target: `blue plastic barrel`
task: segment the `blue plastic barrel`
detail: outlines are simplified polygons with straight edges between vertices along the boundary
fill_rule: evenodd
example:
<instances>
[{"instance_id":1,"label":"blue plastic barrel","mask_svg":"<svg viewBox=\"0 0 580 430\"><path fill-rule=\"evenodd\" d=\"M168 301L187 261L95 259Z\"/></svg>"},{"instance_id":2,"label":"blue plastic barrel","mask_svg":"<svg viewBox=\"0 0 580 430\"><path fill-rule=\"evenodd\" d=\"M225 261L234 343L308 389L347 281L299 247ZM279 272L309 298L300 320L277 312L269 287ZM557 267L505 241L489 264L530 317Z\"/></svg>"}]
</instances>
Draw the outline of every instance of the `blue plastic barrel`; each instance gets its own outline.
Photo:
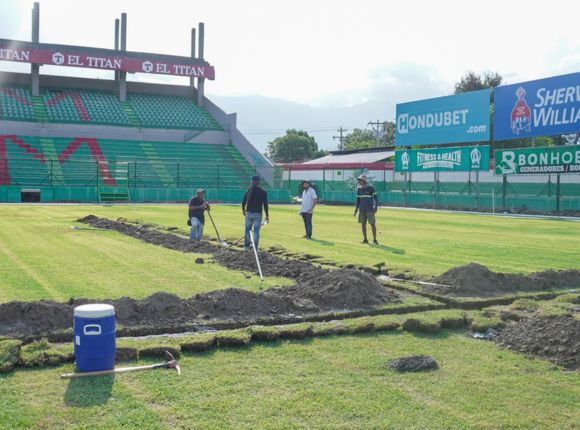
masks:
<instances>
[{"instance_id":1,"label":"blue plastic barrel","mask_svg":"<svg viewBox=\"0 0 580 430\"><path fill-rule=\"evenodd\" d=\"M89 304L79 306L74 309L74 350L77 370L81 372L87 372L113 369L115 364L116 337L115 316L114 306L106 304Z\"/></svg>"}]
</instances>

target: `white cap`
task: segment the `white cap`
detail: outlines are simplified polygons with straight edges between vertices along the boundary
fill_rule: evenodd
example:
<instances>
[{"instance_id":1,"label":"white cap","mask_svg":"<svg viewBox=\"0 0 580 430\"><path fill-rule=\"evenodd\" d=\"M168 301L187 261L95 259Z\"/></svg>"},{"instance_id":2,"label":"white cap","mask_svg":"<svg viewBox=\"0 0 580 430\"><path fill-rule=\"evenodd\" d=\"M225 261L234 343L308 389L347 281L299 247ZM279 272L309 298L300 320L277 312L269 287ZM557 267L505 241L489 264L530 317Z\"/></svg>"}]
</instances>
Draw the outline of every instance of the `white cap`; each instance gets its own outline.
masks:
<instances>
[{"instance_id":1,"label":"white cap","mask_svg":"<svg viewBox=\"0 0 580 430\"><path fill-rule=\"evenodd\" d=\"M98 318L109 317L115 315L114 306L107 304L86 304L74 308L74 316L84 318Z\"/></svg>"}]
</instances>

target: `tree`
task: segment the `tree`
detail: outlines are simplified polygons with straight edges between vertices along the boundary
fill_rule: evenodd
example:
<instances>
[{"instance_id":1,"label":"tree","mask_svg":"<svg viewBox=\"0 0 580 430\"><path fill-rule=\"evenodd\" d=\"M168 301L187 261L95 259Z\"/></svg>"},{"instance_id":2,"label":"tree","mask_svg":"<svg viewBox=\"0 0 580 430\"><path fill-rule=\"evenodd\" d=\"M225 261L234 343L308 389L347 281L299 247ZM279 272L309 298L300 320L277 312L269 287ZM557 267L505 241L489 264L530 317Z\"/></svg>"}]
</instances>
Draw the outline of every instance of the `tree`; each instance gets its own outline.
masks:
<instances>
[{"instance_id":1,"label":"tree","mask_svg":"<svg viewBox=\"0 0 580 430\"><path fill-rule=\"evenodd\" d=\"M375 135L372 130L355 129L344 138L344 149L347 150L360 149L377 147L376 142Z\"/></svg>"},{"instance_id":2,"label":"tree","mask_svg":"<svg viewBox=\"0 0 580 430\"><path fill-rule=\"evenodd\" d=\"M266 155L275 162L281 163L302 162L325 154L325 151L320 151L314 137L310 136L307 132L301 130L289 129L284 136L277 137L272 141L268 143Z\"/></svg>"},{"instance_id":3,"label":"tree","mask_svg":"<svg viewBox=\"0 0 580 430\"><path fill-rule=\"evenodd\" d=\"M353 132L347 135L344 140L344 149L347 150L372 148L377 147L392 146L395 144L396 126L394 122L390 121L386 121L378 124L378 128L374 128L378 123L368 123L373 125L373 130L354 129Z\"/></svg>"},{"instance_id":4,"label":"tree","mask_svg":"<svg viewBox=\"0 0 580 430\"><path fill-rule=\"evenodd\" d=\"M498 72L484 72L483 75L479 75L469 70L465 75L461 77L459 81L455 83L454 89L455 87L454 93L457 94L489 88L493 89L498 86L503 82L503 78Z\"/></svg>"}]
</instances>

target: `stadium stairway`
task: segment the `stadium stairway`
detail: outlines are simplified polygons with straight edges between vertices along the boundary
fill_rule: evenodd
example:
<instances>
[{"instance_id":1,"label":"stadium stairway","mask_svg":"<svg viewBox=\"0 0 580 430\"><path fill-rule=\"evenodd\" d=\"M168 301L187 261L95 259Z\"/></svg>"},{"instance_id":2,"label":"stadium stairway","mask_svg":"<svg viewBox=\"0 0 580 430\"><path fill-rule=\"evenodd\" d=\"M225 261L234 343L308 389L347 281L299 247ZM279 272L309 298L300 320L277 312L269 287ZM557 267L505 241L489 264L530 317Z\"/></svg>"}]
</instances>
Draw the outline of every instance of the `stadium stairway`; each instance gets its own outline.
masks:
<instances>
[{"instance_id":1,"label":"stadium stairway","mask_svg":"<svg viewBox=\"0 0 580 430\"><path fill-rule=\"evenodd\" d=\"M129 102L125 101L126 102L121 102L122 108L125 113L125 114L128 119L130 124L134 127L141 128L143 124L141 122L138 118L134 110Z\"/></svg>"},{"instance_id":2,"label":"stadium stairway","mask_svg":"<svg viewBox=\"0 0 580 430\"><path fill-rule=\"evenodd\" d=\"M41 96L32 96L32 106L36 120L39 122L45 123L48 122L48 114L45 106Z\"/></svg>"}]
</instances>

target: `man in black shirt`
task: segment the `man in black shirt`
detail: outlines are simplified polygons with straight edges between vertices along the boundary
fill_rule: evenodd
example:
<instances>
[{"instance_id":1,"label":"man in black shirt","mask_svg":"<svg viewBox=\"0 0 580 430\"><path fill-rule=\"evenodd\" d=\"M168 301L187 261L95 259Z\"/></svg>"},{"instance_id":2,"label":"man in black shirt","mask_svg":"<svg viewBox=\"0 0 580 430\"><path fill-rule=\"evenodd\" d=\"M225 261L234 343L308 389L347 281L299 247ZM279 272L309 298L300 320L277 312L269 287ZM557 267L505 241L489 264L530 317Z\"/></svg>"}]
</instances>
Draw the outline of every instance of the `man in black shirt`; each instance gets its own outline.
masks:
<instances>
[{"instance_id":1,"label":"man in black shirt","mask_svg":"<svg viewBox=\"0 0 580 430\"><path fill-rule=\"evenodd\" d=\"M378 207L378 201L377 194L373 186L369 185L365 175L360 175L357 179L358 183L356 203L356 206L354 214L356 216L358 211L358 222L362 224L363 244L368 244L366 223L368 222L371 226L373 237L373 244L378 245L376 229L376 219L375 215Z\"/></svg>"},{"instance_id":2,"label":"man in black shirt","mask_svg":"<svg viewBox=\"0 0 580 430\"><path fill-rule=\"evenodd\" d=\"M242 211L245 218L245 234L244 249L247 250L251 247L250 231L253 229L254 242L257 249L258 248L261 224L262 224L262 210L264 211L266 223L269 219L269 211L266 192L260 185L260 177L256 175L252 177L251 186L247 189L242 202Z\"/></svg>"},{"instance_id":3,"label":"man in black shirt","mask_svg":"<svg viewBox=\"0 0 580 430\"><path fill-rule=\"evenodd\" d=\"M200 188L196 192L196 196L190 199L189 204L189 213L188 215L191 223L190 240L202 240L203 231L205 220L204 214L205 210L210 210L209 204L205 201L204 196L205 190Z\"/></svg>"}]
</instances>

